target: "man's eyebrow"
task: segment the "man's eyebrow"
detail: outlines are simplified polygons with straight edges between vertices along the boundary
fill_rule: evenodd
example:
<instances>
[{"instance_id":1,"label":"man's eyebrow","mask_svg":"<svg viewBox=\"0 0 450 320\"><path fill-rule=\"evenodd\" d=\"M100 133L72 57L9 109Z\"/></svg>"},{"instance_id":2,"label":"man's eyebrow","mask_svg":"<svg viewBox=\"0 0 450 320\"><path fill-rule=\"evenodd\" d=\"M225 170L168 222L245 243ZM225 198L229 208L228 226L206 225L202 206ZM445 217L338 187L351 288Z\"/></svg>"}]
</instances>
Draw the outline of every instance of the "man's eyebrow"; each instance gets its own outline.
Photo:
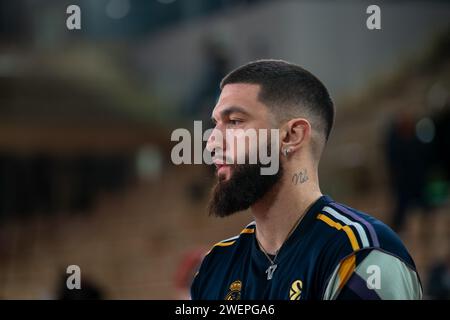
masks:
<instances>
[{"instance_id":1,"label":"man's eyebrow","mask_svg":"<svg viewBox=\"0 0 450 320\"><path fill-rule=\"evenodd\" d=\"M249 113L243 108L239 106L230 106L221 111L220 114L221 117L225 117L228 116L233 113L240 113L245 115L249 115ZM216 119L212 115L211 120L214 123L216 123Z\"/></svg>"}]
</instances>

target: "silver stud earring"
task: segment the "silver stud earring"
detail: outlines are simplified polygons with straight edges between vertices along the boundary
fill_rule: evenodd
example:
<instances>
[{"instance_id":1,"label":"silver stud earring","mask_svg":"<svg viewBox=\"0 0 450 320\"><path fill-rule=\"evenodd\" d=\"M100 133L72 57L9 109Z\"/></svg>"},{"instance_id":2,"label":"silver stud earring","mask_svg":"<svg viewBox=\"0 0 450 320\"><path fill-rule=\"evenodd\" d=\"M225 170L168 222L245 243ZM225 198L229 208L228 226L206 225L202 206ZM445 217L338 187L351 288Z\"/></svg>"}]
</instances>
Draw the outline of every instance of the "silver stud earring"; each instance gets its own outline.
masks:
<instances>
[{"instance_id":1,"label":"silver stud earring","mask_svg":"<svg viewBox=\"0 0 450 320\"><path fill-rule=\"evenodd\" d=\"M283 153L285 154L283 155L287 157L291 150L290 148L286 148L287 149L284 149Z\"/></svg>"}]
</instances>

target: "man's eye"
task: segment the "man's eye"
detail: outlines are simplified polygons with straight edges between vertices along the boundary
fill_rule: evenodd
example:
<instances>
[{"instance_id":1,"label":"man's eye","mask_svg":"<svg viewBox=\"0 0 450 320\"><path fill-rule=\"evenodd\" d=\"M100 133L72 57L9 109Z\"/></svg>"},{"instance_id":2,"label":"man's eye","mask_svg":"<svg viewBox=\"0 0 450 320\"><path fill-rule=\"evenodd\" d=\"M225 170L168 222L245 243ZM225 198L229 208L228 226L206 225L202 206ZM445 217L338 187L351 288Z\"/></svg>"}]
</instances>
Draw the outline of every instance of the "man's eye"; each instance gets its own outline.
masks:
<instances>
[{"instance_id":1,"label":"man's eye","mask_svg":"<svg viewBox=\"0 0 450 320\"><path fill-rule=\"evenodd\" d=\"M229 122L231 125L238 125L242 123L242 121L240 120L234 119L230 119Z\"/></svg>"}]
</instances>

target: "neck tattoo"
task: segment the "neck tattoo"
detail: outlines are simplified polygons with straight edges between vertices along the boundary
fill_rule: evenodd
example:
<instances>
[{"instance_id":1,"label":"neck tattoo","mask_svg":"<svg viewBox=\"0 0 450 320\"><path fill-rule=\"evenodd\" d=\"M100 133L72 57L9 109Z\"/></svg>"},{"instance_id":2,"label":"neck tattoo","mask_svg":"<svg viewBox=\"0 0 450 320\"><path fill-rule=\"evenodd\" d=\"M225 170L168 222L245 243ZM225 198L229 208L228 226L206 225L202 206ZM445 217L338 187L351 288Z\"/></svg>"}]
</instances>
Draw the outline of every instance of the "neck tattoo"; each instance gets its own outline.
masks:
<instances>
[{"instance_id":1,"label":"neck tattoo","mask_svg":"<svg viewBox=\"0 0 450 320\"><path fill-rule=\"evenodd\" d=\"M301 169L299 172L294 174L292 178L292 183L295 185L302 184L309 180L308 174L306 169Z\"/></svg>"}]
</instances>

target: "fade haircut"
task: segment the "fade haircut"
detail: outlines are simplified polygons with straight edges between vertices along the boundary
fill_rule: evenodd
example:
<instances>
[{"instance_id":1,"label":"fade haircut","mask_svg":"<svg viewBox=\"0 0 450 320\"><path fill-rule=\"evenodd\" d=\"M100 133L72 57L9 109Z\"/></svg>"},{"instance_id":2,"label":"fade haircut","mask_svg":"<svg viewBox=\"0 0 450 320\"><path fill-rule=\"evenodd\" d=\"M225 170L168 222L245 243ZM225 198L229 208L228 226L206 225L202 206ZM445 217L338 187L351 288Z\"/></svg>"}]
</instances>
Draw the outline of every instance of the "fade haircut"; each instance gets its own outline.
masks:
<instances>
[{"instance_id":1,"label":"fade haircut","mask_svg":"<svg viewBox=\"0 0 450 320\"><path fill-rule=\"evenodd\" d=\"M221 80L220 87L221 91L225 85L238 83L255 84L260 86L259 96L258 99L270 108L279 122L288 120L299 117L306 117L311 123L312 129L319 133L323 138L325 143L328 139L333 125L335 113L334 105L328 91L321 81L311 73L299 66L282 60L260 60L248 63L232 71Z\"/></svg>"}]
</instances>

